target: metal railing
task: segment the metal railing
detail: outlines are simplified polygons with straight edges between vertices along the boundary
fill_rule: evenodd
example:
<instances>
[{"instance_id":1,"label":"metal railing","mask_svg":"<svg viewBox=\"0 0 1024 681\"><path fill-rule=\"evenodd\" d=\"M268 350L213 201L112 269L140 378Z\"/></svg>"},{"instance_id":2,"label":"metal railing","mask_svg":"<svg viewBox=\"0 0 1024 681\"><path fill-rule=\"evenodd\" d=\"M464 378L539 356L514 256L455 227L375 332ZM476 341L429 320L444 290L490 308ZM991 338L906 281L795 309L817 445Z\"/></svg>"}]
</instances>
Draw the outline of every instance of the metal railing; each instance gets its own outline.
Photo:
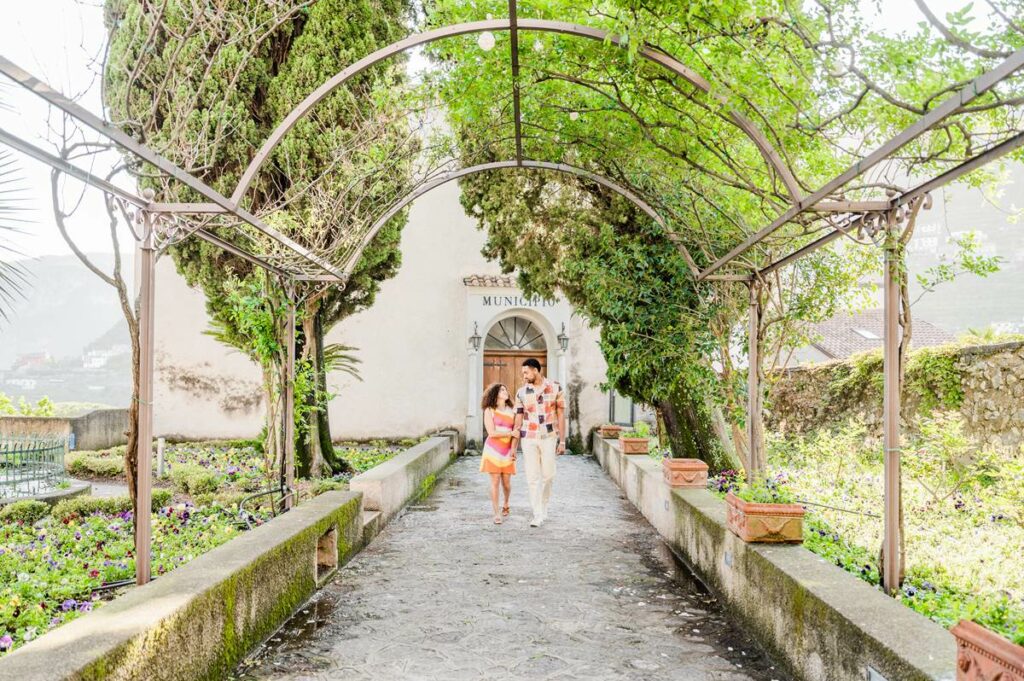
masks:
<instances>
[{"instance_id":1,"label":"metal railing","mask_svg":"<svg viewBox=\"0 0 1024 681\"><path fill-rule=\"evenodd\" d=\"M67 447L67 439L63 437L0 436L0 500L24 498L47 493L59 488L67 481L64 464L64 458Z\"/></svg>"}]
</instances>

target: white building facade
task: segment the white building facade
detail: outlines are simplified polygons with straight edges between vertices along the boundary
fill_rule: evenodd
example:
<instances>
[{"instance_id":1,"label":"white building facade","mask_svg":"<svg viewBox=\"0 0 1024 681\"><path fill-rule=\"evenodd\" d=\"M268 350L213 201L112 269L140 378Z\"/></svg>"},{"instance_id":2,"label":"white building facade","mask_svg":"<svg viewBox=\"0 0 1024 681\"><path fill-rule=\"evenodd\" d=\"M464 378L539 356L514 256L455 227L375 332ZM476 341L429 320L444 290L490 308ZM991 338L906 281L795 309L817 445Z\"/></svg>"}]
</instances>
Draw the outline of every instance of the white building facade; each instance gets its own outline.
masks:
<instances>
[{"instance_id":1,"label":"white building facade","mask_svg":"<svg viewBox=\"0 0 1024 681\"><path fill-rule=\"evenodd\" d=\"M563 300L547 301L525 297L516 287L514 277L501 275L499 266L480 255L485 237L461 208L457 184L448 184L420 198L412 207L402 238L402 265L396 277L383 283L373 307L343 321L329 332L327 342L352 346L359 361L360 381L342 373L328 377L329 388L338 395L330 404L331 436L337 440L414 437L454 427L478 443L483 429L479 405L482 392L490 382L503 381L514 392L520 383L519 368L526 358L535 357L544 365L546 374L562 383L567 392L572 430L585 436L591 428L609 420L613 400L600 389L607 369L598 345L598 334ZM202 292L188 289L168 259L158 265L156 334L157 378L155 389L155 429L158 435L189 438L253 437L261 430L264 412L259 371L248 359L204 334L208 327ZM621 400L616 400L616 414L625 414Z\"/></svg>"}]
</instances>

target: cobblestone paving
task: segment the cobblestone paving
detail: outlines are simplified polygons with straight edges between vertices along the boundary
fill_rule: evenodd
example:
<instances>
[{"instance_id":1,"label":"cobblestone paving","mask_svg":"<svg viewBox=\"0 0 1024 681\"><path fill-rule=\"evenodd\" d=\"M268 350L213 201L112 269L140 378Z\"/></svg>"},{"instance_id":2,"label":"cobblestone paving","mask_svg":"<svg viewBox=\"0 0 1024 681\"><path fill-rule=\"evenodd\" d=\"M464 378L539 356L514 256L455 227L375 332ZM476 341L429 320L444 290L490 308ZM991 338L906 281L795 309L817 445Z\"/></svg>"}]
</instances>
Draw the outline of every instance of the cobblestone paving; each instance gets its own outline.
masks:
<instances>
[{"instance_id":1,"label":"cobblestone paving","mask_svg":"<svg viewBox=\"0 0 1024 681\"><path fill-rule=\"evenodd\" d=\"M786 679L722 614L717 602L677 567L657 535L592 460L567 455L559 460L548 522L540 528L528 528L529 510L523 474L513 477L512 515L502 526L493 525L485 476L477 472L479 459L462 458L450 467L432 496L397 519L279 632L236 671L239 679L324 679L410 681L479 679L640 680L728 681Z\"/></svg>"}]
</instances>

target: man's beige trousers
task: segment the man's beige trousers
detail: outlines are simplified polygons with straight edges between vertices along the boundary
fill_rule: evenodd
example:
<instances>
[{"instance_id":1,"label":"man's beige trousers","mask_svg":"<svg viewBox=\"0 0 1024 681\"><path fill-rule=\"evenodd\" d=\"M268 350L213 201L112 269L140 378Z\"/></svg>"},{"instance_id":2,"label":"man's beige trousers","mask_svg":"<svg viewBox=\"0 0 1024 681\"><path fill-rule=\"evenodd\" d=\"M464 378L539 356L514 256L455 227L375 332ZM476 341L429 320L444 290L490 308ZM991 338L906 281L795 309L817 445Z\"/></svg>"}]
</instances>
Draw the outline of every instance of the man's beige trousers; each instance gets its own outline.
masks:
<instances>
[{"instance_id":1,"label":"man's beige trousers","mask_svg":"<svg viewBox=\"0 0 1024 681\"><path fill-rule=\"evenodd\" d=\"M558 441L558 437L544 437L542 438L525 438L521 439L527 481L531 506L535 518L542 520L546 518L547 507L556 470L556 450Z\"/></svg>"}]
</instances>

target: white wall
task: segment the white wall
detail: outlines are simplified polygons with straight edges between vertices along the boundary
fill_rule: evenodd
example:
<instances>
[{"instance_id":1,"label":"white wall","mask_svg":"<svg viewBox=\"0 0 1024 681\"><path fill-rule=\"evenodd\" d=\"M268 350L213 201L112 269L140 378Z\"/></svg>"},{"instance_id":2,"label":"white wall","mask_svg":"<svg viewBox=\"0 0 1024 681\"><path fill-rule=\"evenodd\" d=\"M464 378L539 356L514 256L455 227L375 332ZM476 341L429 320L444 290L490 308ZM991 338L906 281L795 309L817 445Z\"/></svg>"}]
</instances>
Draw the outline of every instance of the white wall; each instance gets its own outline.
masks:
<instances>
[{"instance_id":1,"label":"white wall","mask_svg":"<svg viewBox=\"0 0 1024 681\"><path fill-rule=\"evenodd\" d=\"M482 309L478 300L483 289L466 287L462 278L472 274L499 274L501 269L480 254L485 238L461 208L457 184L451 182L414 202L402 239L403 263L396 277L383 283L374 306L338 324L326 340L356 347L362 382L340 373L329 377L329 387L339 395L330 405L332 436L346 440L386 436L417 436L443 428L475 429L470 406L470 372L482 373L481 353L476 355L471 369L468 339L475 319L480 319L480 334L488 330L483 320L500 316L502 310ZM245 356L227 349L202 333L207 325L202 293L187 288L168 260L158 266L156 334L157 338L156 433L195 437L253 436L262 428L263 409L258 400L260 374ZM547 317L554 336L564 320L570 339L568 381L578 380L584 387L580 400L584 431L608 418L608 398L595 388L604 379L605 365L597 344L597 335L563 302L530 311ZM497 294L518 295L514 289L493 289ZM557 345L552 337L548 343L553 354ZM479 380L472 400L478 400ZM552 376L557 365L551 355Z\"/></svg>"},{"instance_id":2,"label":"white wall","mask_svg":"<svg viewBox=\"0 0 1024 681\"><path fill-rule=\"evenodd\" d=\"M177 436L194 438L250 437L256 435L262 427L261 375L256 365L239 352L228 348L204 333L208 326L204 296L201 291L190 289L176 271L170 256L159 259L157 268L155 329L156 379L154 387L154 431L157 436Z\"/></svg>"}]
</instances>

